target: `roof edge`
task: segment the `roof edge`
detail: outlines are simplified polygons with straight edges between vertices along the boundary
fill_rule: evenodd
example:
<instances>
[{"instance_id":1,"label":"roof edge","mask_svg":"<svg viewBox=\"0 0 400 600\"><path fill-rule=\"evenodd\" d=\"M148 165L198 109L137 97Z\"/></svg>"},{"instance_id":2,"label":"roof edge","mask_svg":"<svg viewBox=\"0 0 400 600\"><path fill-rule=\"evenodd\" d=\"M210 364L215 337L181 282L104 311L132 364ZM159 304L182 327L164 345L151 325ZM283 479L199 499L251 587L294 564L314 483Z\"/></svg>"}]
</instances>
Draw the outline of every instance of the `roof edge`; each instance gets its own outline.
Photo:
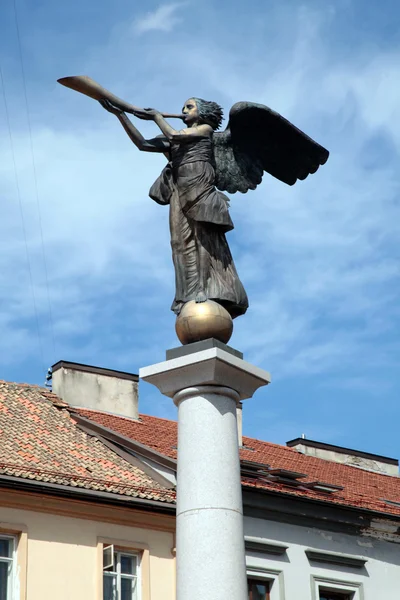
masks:
<instances>
[{"instance_id":1,"label":"roof edge","mask_svg":"<svg viewBox=\"0 0 400 600\"><path fill-rule=\"evenodd\" d=\"M256 488L242 483L242 494L246 493L246 497L251 496L257 497L268 496L280 499L280 506L282 506L282 499L303 505L308 503L312 506L327 507L327 506L336 512L359 515L356 518L359 527L363 527L358 517L362 516L381 519L384 518L390 521L400 522L400 515L353 505L349 503L344 504L332 502L329 497L325 499L319 498L314 498L297 495L285 490L276 490L261 488ZM244 505L249 506L249 501L243 500ZM326 515L319 520L327 522ZM341 519L335 519L339 524Z\"/></svg>"},{"instance_id":2,"label":"roof edge","mask_svg":"<svg viewBox=\"0 0 400 600\"><path fill-rule=\"evenodd\" d=\"M86 433L92 432L92 435L99 435L112 442L117 443L136 452L138 455L151 460L156 463L176 471L177 465L177 460L169 457L137 441L83 416L71 409L69 412L72 419L76 421L77 425L84 427Z\"/></svg>"},{"instance_id":3,"label":"roof edge","mask_svg":"<svg viewBox=\"0 0 400 600\"><path fill-rule=\"evenodd\" d=\"M35 493L45 493L49 495L58 496L69 498L81 498L79 499L118 505L134 505L144 510L149 510L162 513L171 514L176 512L176 504L160 500L152 500L97 490L90 490L82 488L75 488L58 484L50 483L6 475L0 474L0 487L15 489Z\"/></svg>"}]
</instances>

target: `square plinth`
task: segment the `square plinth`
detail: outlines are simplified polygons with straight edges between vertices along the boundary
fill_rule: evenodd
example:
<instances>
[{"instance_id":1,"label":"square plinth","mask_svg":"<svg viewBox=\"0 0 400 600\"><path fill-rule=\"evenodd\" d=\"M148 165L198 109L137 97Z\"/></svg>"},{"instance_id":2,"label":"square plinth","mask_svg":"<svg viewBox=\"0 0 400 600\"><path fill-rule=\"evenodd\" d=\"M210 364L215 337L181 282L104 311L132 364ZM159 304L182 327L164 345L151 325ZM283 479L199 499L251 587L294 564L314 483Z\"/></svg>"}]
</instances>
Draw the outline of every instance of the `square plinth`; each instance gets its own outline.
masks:
<instances>
[{"instance_id":1,"label":"square plinth","mask_svg":"<svg viewBox=\"0 0 400 600\"><path fill-rule=\"evenodd\" d=\"M269 373L247 362L228 351L215 346L207 349L183 355L140 369L138 374L143 380L156 386L162 394L172 397L178 392L186 388L207 385L215 385L228 387L235 390L239 395L241 401L251 397L257 389L270 383L271 377Z\"/></svg>"},{"instance_id":2,"label":"square plinth","mask_svg":"<svg viewBox=\"0 0 400 600\"><path fill-rule=\"evenodd\" d=\"M243 360L243 355L244 354L233 348L214 338L208 338L208 339L196 342L170 349L166 351L166 360L177 358L198 352L204 350L216 347L229 353Z\"/></svg>"}]
</instances>

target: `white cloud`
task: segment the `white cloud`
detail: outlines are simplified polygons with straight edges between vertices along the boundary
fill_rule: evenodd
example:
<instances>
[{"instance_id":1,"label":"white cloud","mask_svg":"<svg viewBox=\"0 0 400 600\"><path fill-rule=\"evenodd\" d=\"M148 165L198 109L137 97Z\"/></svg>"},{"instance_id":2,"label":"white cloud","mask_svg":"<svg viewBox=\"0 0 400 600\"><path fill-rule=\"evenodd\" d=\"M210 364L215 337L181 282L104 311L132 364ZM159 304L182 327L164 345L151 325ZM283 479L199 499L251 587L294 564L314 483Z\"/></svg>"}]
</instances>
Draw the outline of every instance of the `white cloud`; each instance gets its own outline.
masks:
<instances>
[{"instance_id":1,"label":"white cloud","mask_svg":"<svg viewBox=\"0 0 400 600\"><path fill-rule=\"evenodd\" d=\"M160 5L155 11L150 12L136 20L134 24L134 30L138 33L142 34L151 31L158 31L169 32L173 30L182 20L181 16L177 14L183 7L187 3L181 2L177 2Z\"/></svg>"}]
</instances>

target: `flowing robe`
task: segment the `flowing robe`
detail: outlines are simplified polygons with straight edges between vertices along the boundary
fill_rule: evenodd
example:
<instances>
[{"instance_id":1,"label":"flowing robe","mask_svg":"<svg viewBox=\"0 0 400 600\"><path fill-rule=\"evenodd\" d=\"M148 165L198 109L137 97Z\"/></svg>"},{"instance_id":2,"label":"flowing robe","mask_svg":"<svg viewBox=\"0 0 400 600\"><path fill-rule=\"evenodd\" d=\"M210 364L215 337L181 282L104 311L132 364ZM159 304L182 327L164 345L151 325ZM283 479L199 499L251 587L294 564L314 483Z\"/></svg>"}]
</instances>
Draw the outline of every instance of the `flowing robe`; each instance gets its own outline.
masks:
<instances>
[{"instance_id":1,"label":"flowing robe","mask_svg":"<svg viewBox=\"0 0 400 600\"><path fill-rule=\"evenodd\" d=\"M215 173L212 138L202 137L194 141L170 145L170 161L151 188L149 194L151 198L161 204L170 204L170 227L173 262L175 267L176 293L171 309L178 315L184 303L195 299L200 284L199 265L199 258L195 234L208 255L207 279L204 291L208 299L214 300L224 306L233 318L245 313L248 307L247 295L237 273L225 235L229 231L234 228L229 212L229 199L215 188Z\"/></svg>"}]
</instances>

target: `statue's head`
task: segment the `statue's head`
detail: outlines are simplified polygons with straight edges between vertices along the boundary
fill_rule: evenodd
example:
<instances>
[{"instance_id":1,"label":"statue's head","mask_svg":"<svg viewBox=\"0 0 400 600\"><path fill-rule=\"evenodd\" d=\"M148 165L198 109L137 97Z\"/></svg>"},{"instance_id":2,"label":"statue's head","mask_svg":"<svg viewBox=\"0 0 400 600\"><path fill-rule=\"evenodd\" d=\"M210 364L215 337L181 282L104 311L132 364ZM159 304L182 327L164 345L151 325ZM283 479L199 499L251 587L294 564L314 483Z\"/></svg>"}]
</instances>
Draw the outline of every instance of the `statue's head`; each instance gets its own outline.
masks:
<instances>
[{"instance_id":1,"label":"statue's head","mask_svg":"<svg viewBox=\"0 0 400 600\"><path fill-rule=\"evenodd\" d=\"M183 108L183 113L187 115L184 122L189 126L197 121L200 124L209 124L215 131L219 128L223 119L223 109L216 102L208 101L195 97L191 97L185 104Z\"/></svg>"}]
</instances>

